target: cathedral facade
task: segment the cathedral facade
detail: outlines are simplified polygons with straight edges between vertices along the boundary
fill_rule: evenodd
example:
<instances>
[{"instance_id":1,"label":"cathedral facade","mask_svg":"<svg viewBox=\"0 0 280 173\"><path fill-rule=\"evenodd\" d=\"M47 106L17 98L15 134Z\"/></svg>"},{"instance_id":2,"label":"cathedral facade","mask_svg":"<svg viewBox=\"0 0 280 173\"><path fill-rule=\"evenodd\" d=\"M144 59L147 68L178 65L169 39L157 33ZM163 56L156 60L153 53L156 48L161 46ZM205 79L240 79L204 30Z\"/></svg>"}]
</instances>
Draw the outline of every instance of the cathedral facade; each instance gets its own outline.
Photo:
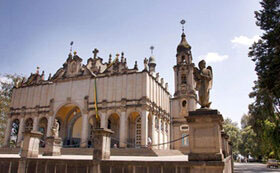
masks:
<instances>
[{"instance_id":1,"label":"cathedral facade","mask_svg":"<svg viewBox=\"0 0 280 173\"><path fill-rule=\"evenodd\" d=\"M46 78L44 72L40 73L39 70L28 78L19 83L13 90L12 99L5 137L5 146L19 146L23 138L23 132L33 130L43 132L42 143L44 147L44 139L51 134L51 128L56 118L59 124L59 136L62 138L64 147L91 147L93 138L92 129L98 127L111 129L114 133L111 140L112 146L123 147L146 147L150 145L156 149L178 149L188 153L188 138L183 136L188 136L188 126L184 117L188 116L188 112L196 109L196 94L194 90L195 84L193 77L193 71L194 65L192 62L191 47L187 42L184 32L181 37L181 41L177 48L176 63L174 67L175 87L175 92L173 97L168 91L168 86L156 71L156 64L153 55L148 59L144 58L144 69L139 71L137 61L132 69L127 66L127 61L123 53L115 57L109 56L108 62L103 62L102 58L98 57L98 49L93 50L93 56L87 60L87 64L82 64L82 60L76 53L70 54L61 68L54 74Z\"/></svg>"}]
</instances>

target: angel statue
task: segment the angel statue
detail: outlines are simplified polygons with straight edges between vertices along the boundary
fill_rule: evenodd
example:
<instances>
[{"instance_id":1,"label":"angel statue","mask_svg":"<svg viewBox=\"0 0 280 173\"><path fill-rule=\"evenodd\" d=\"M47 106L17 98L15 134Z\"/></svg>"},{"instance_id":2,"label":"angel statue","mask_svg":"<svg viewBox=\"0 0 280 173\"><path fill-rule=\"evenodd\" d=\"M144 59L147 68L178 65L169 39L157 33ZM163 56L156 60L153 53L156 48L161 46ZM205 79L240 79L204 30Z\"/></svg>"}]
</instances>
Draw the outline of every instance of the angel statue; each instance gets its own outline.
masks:
<instances>
[{"instance_id":1,"label":"angel statue","mask_svg":"<svg viewBox=\"0 0 280 173\"><path fill-rule=\"evenodd\" d=\"M209 108L211 104L211 102L209 102L210 89L212 88L212 82L213 78L212 73L212 67L210 66L209 65L206 69L206 62L203 60L201 60L198 65L199 66L199 70L197 67L194 67L194 78L196 82L196 88L194 88L198 91L199 99L199 103L201 106L201 108Z\"/></svg>"},{"instance_id":2,"label":"angel statue","mask_svg":"<svg viewBox=\"0 0 280 173\"><path fill-rule=\"evenodd\" d=\"M59 128L59 124L57 119L56 118L53 124L53 126L51 130L53 138L54 137L58 137Z\"/></svg>"}]
</instances>

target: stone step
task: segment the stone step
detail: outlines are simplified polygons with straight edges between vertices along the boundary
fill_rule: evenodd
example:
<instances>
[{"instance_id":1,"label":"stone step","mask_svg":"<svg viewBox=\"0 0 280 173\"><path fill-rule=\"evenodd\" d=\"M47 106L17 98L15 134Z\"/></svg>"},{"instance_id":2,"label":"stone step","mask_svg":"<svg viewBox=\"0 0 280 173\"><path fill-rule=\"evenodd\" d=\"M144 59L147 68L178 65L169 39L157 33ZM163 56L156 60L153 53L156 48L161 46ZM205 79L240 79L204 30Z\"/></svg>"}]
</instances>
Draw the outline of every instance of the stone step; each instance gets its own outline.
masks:
<instances>
[{"instance_id":1,"label":"stone step","mask_svg":"<svg viewBox=\"0 0 280 173\"><path fill-rule=\"evenodd\" d=\"M167 156L184 155L178 150L163 150L157 149L139 148L111 148L111 155L114 156ZM64 155L92 155L93 151L93 148L62 148L61 150L61 154ZM0 154L17 154L20 152L20 148L0 148ZM40 148L39 151L40 155L41 154L44 152L44 148Z\"/></svg>"}]
</instances>

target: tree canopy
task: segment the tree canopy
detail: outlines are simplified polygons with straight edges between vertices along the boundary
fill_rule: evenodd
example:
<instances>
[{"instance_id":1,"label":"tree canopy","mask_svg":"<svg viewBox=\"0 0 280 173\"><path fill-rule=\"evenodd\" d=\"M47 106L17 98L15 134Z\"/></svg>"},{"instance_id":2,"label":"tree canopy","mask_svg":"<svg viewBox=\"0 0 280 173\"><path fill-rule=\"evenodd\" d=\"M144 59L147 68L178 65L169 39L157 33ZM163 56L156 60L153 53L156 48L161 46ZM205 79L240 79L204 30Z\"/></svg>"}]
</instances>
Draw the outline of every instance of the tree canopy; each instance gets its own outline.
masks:
<instances>
[{"instance_id":1,"label":"tree canopy","mask_svg":"<svg viewBox=\"0 0 280 173\"><path fill-rule=\"evenodd\" d=\"M255 68L258 78L254 85L253 90L249 95L255 101L249 105L249 124L252 128L260 140L261 152L263 156L270 157L272 152L274 157L280 158L280 0L264 0L260 2L262 9L254 13L257 20L256 25L259 26L263 33L260 40L254 43L250 48L249 56L255 64Z\"/></svg>"}]
</instances>

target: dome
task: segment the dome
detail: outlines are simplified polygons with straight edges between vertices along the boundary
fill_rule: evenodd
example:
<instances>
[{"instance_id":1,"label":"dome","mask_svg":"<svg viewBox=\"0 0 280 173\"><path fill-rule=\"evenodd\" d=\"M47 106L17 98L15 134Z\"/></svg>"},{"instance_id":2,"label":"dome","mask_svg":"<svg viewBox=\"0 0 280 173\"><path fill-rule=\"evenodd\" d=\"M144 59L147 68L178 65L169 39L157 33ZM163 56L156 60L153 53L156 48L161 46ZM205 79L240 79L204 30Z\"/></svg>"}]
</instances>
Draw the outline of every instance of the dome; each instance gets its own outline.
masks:
<instances>
[{"instance_id":1,"label":"dome","mask_svg":"<svg viewBox=\"0 0 280 173\"><path fill-rule=\"evenodd\" d=\"M156 62L155 63L155 59L152 55L149 59L149 64L155 64Z\"/></svg>"},{"instance_id":2,"label":"dome","mask_svg":"<svg viewBox=\"0 0 280 173\"><path fill-rule=\"evenodd\" d=\"M182 38L180 43L177 47L177 52L181 52L190 50L191 48L191 47L186 40L186 38L184 37L186 37L184 33L183 33L181 37Z\"/></svg>"}]
</instances>

